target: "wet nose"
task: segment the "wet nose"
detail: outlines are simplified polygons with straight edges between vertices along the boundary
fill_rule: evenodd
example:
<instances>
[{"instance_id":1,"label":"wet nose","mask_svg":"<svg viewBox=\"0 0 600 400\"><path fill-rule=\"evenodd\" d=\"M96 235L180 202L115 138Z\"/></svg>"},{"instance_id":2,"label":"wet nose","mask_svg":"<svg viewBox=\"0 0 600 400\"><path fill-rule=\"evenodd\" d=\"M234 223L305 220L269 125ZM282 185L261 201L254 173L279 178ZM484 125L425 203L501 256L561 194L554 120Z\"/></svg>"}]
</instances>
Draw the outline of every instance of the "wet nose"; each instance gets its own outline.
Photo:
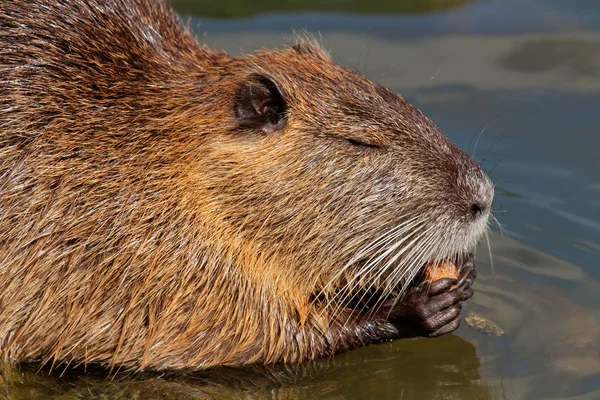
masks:
<instances>
[{"instance_id":1,"label":"wet nose","mask_svg":"<svg viewBox=\"0 0 600 400\"><path fill-rule=\"evenodd\" d=\"M485 204L478 202L471 205L471 213L474 218L476 218L480 216L481 215L483 215L487 208L487 206Z\"/></svg>"},{"instance_id":2,"label":"wet nose","mask_svg":"<svg viewBox=\"0 0 600 400\"><path fill-rule=\"evenodd\" d=\"M473 218L479 218L482 216L486 216L489 214L494 195L494 190L493 186L487 177L483 179L484 183L480 187L479 195L476 201L471 204L470 211Z\"/></svg>"}]
</instances>

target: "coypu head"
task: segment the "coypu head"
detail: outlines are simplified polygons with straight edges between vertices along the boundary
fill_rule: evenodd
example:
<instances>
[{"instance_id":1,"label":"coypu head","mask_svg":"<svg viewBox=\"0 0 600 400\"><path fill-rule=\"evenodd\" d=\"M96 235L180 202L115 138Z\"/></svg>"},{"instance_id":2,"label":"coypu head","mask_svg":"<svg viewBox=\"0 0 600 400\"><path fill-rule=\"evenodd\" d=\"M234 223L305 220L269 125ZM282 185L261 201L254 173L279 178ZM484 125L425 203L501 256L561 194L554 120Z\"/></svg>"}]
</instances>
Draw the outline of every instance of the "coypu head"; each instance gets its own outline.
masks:
<instances>
[{"instance_id":1,"label":"coypu head","mask_svg":"<svg viewBox=\"0 0 600 400\"><path fill-rule=\"evenodd\" d=\"M472 158L448 140L428 118L400 97L380 85L337 65L318 46L303 43L280 51L264 51L245 58L240 73L235 76L235 91L226 104L230 110L229 131L208 139L211 152L211 183L222 221L261 258L263 267L246 273L258 273L258 280L271 272L277 276L276 282L286 281L292 287L301 287L315 294L345 293L347 298L372 290L389 294L401 291L429 261L459 258L472 251L486 228L494 190L491 182Z\"/></svg>"}]
</instances>

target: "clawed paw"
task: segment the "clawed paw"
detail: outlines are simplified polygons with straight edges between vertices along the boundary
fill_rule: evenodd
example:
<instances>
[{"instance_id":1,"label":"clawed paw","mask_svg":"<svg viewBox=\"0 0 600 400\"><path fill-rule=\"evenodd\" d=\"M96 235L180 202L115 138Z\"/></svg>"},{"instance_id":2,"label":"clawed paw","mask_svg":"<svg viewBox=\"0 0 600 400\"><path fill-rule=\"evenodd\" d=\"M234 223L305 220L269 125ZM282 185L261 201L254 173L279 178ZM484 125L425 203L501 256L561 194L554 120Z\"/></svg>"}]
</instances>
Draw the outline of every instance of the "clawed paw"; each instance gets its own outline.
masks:
<instances>
[{"instance_id":1,"label":"clawed paw","mask_svg":"<svg viewBox=\"0 0 600 400\"><path fill-rule=\"evenodd\" d=\"M416 285L410 289L401 299L387 300L379 314L386 313L386 318L389 323L393 324L398 331L399 337L435 337L447 334L455 330L460 326L462 303L473 295L472 284L476 277L474 261L469 260L462 266L457 279L446 278L438 280L430 284L425 282Z\"/></svg>"}]
</instances>

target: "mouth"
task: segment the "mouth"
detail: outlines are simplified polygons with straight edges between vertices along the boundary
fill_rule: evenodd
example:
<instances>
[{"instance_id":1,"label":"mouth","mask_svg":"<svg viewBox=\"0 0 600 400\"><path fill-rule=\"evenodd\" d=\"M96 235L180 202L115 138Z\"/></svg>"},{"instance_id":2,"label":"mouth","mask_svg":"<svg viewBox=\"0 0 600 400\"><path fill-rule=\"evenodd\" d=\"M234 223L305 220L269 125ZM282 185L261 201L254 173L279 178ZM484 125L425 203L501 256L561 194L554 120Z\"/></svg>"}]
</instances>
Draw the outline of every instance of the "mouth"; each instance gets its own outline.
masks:
<instances>
[{"instance_id":1,"label":"mouth","mask_svg":"<svg viewBox=\"0 0 600 400\"><path fill-rule=\"evenodd\" d=\"M350 299L346 307L355 310L368 310L374 307L380 306L383 302L390 300L396 301L402 298L405 292L411 288L423 284L430 284L441 279L449 278L458 280L452 288L460 285L461 271L465 265L474 263L474 254L470 253L458 253L453 256L432 260L423 264L413 279L404 288L400 285L390 292L375 288L367 288L359 290L346 298Z\"/></svg>"}]
</instances>

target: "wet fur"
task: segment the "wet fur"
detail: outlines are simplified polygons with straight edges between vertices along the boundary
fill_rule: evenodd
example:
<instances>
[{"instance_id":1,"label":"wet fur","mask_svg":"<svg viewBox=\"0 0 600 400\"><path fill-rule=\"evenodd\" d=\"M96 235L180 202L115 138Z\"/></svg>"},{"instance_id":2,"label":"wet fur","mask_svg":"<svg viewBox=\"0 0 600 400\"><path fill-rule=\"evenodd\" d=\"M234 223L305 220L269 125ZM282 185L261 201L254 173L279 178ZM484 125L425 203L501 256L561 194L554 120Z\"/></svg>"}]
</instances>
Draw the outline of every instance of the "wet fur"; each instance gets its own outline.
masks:
<instances>
[{"instance_id":1,"label":"wet fur","mask_svg":"<svg viewBox=\"0 0 600 400\"><path fill-rule=\"evenodd\" d=\"M357 335L347 321L351 314L338 290L374 288L389 292L410 282L425 261L473 248L486 222L469 220L468 209L474 198L490 196L490 183L473 160L449 142L423 114L383 87L332 63L324 52L311 43L236 58L202 47L162 2L141 0L36 0L0 1L0 286L0 352L10 362L36 359L53 363L94 363L138 369L198 368L221 364L293 362L367 344L368 335ZM287 103L284 129L268 134L239 124L233 112L238 91L254 73L268 76L278 83ZM417 218L420 223L406 229L403 237L420 237L432 245L425 250L415 243L393 262L368 267L368 260L390 246L391 241L364 254L360 252L392 229Z\"/></svg>"}]
</instances>

